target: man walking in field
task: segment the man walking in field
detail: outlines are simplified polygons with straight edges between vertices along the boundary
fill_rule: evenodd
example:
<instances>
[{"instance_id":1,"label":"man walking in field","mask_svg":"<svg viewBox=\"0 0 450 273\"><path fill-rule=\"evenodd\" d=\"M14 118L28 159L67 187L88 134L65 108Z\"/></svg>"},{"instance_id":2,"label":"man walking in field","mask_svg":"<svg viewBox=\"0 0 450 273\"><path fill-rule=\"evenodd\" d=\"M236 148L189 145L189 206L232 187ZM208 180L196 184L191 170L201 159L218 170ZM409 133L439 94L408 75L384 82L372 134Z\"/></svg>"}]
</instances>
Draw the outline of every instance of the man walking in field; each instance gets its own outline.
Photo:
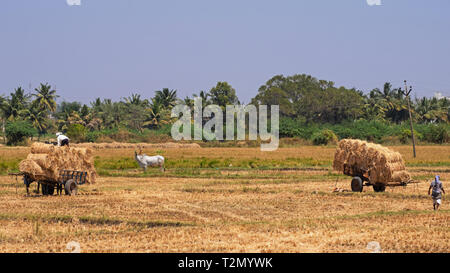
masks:
<instances>
[{"instance_id":1,"label":"man walking in field","mask_svg":"<svg viewBox=\"0 0 450 273\"><path fill-rule=\"evenodd\" d=\"M428 191L428 195L430 195L430 192L433 200L433 206L434 210L439 210L439 206L441 205L442 193L446 194L445 193L445 191L441 181L440 182L440 177L438 174L435 178L435 179L431 184Z\"/></svg>"},{"instance_id":2,"label":"man walking in field","mask_svg":"<svg viewBox=\"0 0 450 273\"><path fill-rule=\"evenodd\" d=\"M65 145L69 146L69 138L61 133L59 131L57 134L56 132L57 140L57 146L65 146Z\"/></svg>"}]
</instances>

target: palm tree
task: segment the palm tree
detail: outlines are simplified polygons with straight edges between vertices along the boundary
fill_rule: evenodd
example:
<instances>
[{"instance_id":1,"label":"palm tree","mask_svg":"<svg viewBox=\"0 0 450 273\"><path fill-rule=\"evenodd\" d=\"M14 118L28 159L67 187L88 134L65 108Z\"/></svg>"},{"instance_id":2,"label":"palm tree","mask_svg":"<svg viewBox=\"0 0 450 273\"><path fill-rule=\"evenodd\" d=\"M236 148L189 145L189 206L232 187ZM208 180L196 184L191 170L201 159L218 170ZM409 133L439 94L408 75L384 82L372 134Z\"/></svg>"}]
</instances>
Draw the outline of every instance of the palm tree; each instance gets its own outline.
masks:
<instances>
[{"instance_id":1,"label":"palm tree","mask_svg":"<svg viewBox=\"0 0 450 273\"><path fill-rule=\"evenodd\" d=\"M436 98L429 99L425 97L421 99L416 101L416 105L415 110L420 120L426 123L443 122L448 122L448 108L445 107L445 102Z\"/></svg>"},{"instance_id":2,"label":"palm tree","mask_svg":"<svg viewBox=\"0 0 450 273\"><path fill-rule=\"evenodd\" d=\"M191 109L193 108L194 104L194 100L190 98L187 96L183 99L183 103Z\"/></svg>"},{"instance_id":3,"label":"palm tree","mask_svg":"<svg viewBox=\"0 0 450 273\"><path fill-rule=\"evenodd\" d=\"M47 120L47 110L43 109L38 105L36 101L31 106L31 107L23 109L20 111L20 115L24 117L24 119L30 121L33 126L37 129L38 133L38 142L40 138L40 137L45 131L48 127Z\"/></svg>"},{"instance_id":4,"label":"palm tree","mask_svg":"<svg viewBox=\"0 0 450 273\"><path fill-rule=\"evenodd\" d=\"M384 106L379 100L375 99L369 97L365 99L365 101L363 109L363 117L368 120L372 120L372 119L385 121L385 114L387 110Z\"/></svg>"},{"instance_id":5,"label":"palm tree","mask_svg":"<svg viewBox=\"0 0 450 273\"><path fill-rule=\"evenodd\" d=\"M157 128L164 124L166 124L170 121L168 121L167 113L168 113L166 108L165 110L163 105L158 99L154 98L149 108L146 109L147 114L147 118L143 125L152 127Z\"/></svg>"},{"instance_id":6,"label":"palm tree","mask_svg":"<svg viewBox=\"0 0 450 273\"><path fill-rule=\"evenodd\" d=\"M56 90L52 89L50 85L41 83L39 89L37 88L34 90L38 93L32 95L37 98L35 100L40 108L51 112L55 112L56 111L56 107L57 105L55 99L60 96L56 96Z\"/></svg>"},{"instance_id":7,"label":"palm tree","mask_svg":"<svg viewBox=\"0 0 450 273\"><path fill-rule=\"evenodd\" d=\"M177 90L169 90L168 88L164 88L161 90L159 90L155 92L155 99L161 103L164 108L168 109L172 107L176 104L177 98Z\"/></svg>"},{"instance_id":8,"label":"palm tree","mask_svg":"<svg viewBox=\"0 0 450 273\"><path fill-rule=\"evenodd\" d=\"M370 94L370 99L376 100L372 103L376 109L381 110L384 114L385 118L389 119L394 122L398 123L405 120L409 118L407 105L406 105L404 100L405 98L400 88L392 89L392 85L388 82L383 85L383 91L380 91L378 88L371 91Z\"/></svg>"},{"instance_id":9,"label":"palm tree","mask_svg":"<svg viewBox=\"0 0 450 273\"><path fill-rule=\"evenodd\" d=\"M447 112L447 118L446 118L448 122L450 119L450 99L448 98L443 98L439 100L440 104L443 109L443 110Z\"/></svg>"},{"instance_id":10,"label":"palm tree","mask_svg":"<svg viewBox=\"0 0 450 273\"><path fill-rule=\"evenodd\" d=\"M90 103L91 105L92 110L95 111L100 109L102 104L101 100L100 98L96 98L95 101L94 101Z\"/></svg>"},{"instance_id":11,"label":"palm tree","mask_svg":"<svg viewBox=\"0 0 450 273\"><path fill-rule=\"evenodd\" d=\"M69 125L74 124L80 124L84 126L86 125L85 121L82 118L79 113L80 112L74 111L68 116L67 120L67 124Z\"/></svg>"},{"instance_id":12,"label":"palm tree","mask_svg":"<svg viewBox=\"0 0 450 273\"><path fill-rule=\"evenodd\" d=\"M100 116L105 127L109 129L118 127L121 121L122 121L123 113L123 106L122 108L123 103L116 102L112 102L112 100L110 99L104 99L100 106L99 113L98 111L99 118Z\"/></svg>"},{"instance_id":13,"label":"palm tree","mask_svg":"<svg viewBox=\"0 0 450 273\"><path fill-rule=\"evenodd\" d=\"M209 96L210 96L207 92L203 91L201 91L200 90L199 95L194 94L194 97L197 98L201 98L202 100L202 107L203 109L210 104Z\"/></svg>"},{"instance_id":14,"label":"palm tree","mask_svg":"<svg viewBox=\"0 0 450 273\"><path fill-rule=\"evenodd\" d=\"M127 98L124 98L125 104L128 105L132 105L145 107L148 106L148 102L149 103L147 99L142 100L140 94L131 94L131 96Z\"/></svg>"},{"instance_id":15,"label":"palm tree","mask_svg":"<svg viewBox=\"0 0 450 273\"><path fill-rule=\"evenodd\" d=\"M100 117L101 107L102 103L100 98L96 98L95 101L91 102L90 105L91 105L90 109L91 109L88 119L91 120L97 119L101 121L98 124L97 120L94 125L98 125L100 126L102 122L101 115Z\"/></svg>"},{"instance_id":16,"label":"palm tree","mask_svg":"<svg viewBox=\"0 0 450 273\"><path fill-rule=\"evenodd\" d=\"M10 98L7 98L4 102L4 114L6 119L9 120L13 120L19 116L20 111L26 108L28 104L29 99L29 95L26 95L24 90L20 87L17 87L14 92L10 94Z\"/></svg>"}]
</instances>

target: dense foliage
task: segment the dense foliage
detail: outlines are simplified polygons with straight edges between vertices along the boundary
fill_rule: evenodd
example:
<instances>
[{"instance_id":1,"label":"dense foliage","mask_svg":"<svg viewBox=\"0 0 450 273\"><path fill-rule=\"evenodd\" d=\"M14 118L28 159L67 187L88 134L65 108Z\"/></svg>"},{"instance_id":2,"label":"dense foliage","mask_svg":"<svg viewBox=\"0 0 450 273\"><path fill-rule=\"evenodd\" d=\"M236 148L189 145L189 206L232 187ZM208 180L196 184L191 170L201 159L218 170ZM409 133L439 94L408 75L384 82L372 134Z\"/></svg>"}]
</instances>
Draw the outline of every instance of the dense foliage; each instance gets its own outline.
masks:
<instances>
[{"instance_id":1,"label":"dense foliage","mask_svg":"<svg viewBox=\"0 0 450 273\"><path fill-rule=\"evenodd\" d=\"M381 89L375 88L366 94L354 88L336 87L333 82L317 79L311 76L302 74L289 76L276 75L260 87L257 94L250 102L255 105L280 105L280 136L300 138L319 145L333 143L336 139L349 138L364 139L377 142L387 142L410 143L411 133L409 125L408 100L411 106L416 138L420 141L434 143L446 143L450 141L450 98L429 98L425 97L412 99L404 96L401 88L394 88L387 82ZM177 91L166 88L156 91L153 97L145 98L138 94L134 94L119 101L97 98L88 105L77 102L66 102L56 103L56 91L48 84L42 84L29 95L20 86L7 96L0 96L0 120L5 143L16 144L19 127L23 126L23 138L31 135L53 137L56 131L64 132L74 141L106 142L117 141L159 141L170 140L170 126L175 121L171 116L171 108L181 102L193 110L195 98L202 98L202 107L215 103L223 108L227 105L241 104L234 89L228 82L219 82L208 91L203 91L183 99L177 98ZM28 129L34 128L33 133Z\"/></svg>"},{"instance_id":2,"label":"dense foliage","mask_svg":"<svg viewBox=\"0 0 450 273\"><path fill-rule=\"evenodd\" d=\"M7 122L5 130L6 132L6 136L8 140L7 143L9 145L17 145L25 142L27 137L32 137L35 133L36 135L36 130L29 122L25 121L19 121L21 120L17 121Z\"/></svg>"}]
</instances>

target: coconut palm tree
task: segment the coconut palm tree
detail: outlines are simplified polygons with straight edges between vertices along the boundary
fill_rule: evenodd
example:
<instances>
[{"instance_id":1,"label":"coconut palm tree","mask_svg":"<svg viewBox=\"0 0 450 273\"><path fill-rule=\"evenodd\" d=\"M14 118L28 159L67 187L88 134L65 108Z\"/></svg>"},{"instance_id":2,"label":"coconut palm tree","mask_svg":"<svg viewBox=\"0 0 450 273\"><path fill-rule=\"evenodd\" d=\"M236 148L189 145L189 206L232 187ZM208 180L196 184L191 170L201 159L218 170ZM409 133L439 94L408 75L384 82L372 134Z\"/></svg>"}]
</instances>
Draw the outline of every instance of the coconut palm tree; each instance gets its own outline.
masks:
<instances>
[{"instance_id":1,"label":"coconut palm tree","mask_svg":"<svg viewBox=\"0 0 450 273\"><path fill-rule=\"evenodd\" d=\"M205 91L201 91L200 90L199 95L194 94L194 97L197 98L201 98L202 100L202 107L203 109L211 103L209 99L210 95L206 92Z\"/></svg>"},{"instance_id":2,"label":"coconut palm tree","mask_svg":"<svg viewBox=\"0 0 450 273\"><path fill-rule=\"evenodd\" d=\"M187 96L183 99L183 103L191 109L193 108L194 104L194 100L192 99L188 96Z\"/></svg>"},{"instance_id":3,"label":"coconut palm tree","mask_svg":"<svg viewBox=\"0 0 450 273\"><path fill-rule=\"evenodd\" d=\"M148 106L149 103L147 99L141 99L141 95L139 94L131 94L131 96L126 98L124 98L124 103L127 105L132 105L145 107Z\"/></svg>"},{"instance_id":4,"label":"coconut palm tree","mask_svg":"<svg viewBox=\"0 0 450 273\"><path fill-rule=\"evenodd\" d=\"M169 122L168 113L168 109L164 109L164 106L158 99L154 98L149 108L146 109L147 114L147 118L143 125L145 126L149 126L155 128L157 128L164 124L170 123Z\"/></svg>"},{"instance_id":5,"label":"coconut palm tree","mask_svg":"<svg viewBox=\"0 0 450 273\"><path fill-rule=\"evenodd\" d=\"M102 125L103 123L104 127L110 129L119 127L125 115L124 107L124 103L122 102L114 102L113 103L111 99L104 99L101 103L99 111L97 114L100 119L102 120Z\"/></svg>"},{"instance_id":6,"label":"coconut palm tree","mask_svg":"<svg viewBox=\"0 0 450 273\"><path fill-rule=\"evenodd\" d=\"M41 108L36 101L29 107L21 110L20 112L20 116L24 117L24 119L30 121L34 128L36 128L38 132L38 139L39 141L40 137L45 131L48 127L47 110Z\"/></svg>"},{"instance_id":7,"label":"coconut palm tree","mask_svg":"<svg viewBox=\"0 0 450 273\"><path fill-rule=\"evenodd\" d=\"M169 90L168 88L164 88L161 90L159 90L155 92L155 99L161 103L164 108L168 109L172 107L176 104L177 100L177 90Z\"/></svg>"},{"instance_id":8,"label":"coconut palm tree","mask_svg":"<svg viewBox=\"0 0 450 273\"><path fill-rule=\"evenodd\" d=\"M20 87L17 87L14 92L10 94L10 98L6 98L6 99L3 103L4 107L3 111L4 111L5 118L8 120L13 120L19 116L20 111L28 107L29 95L26 95L24 90Z\"/></svg>"},{"instance_id":9,"label":"coconut palm tree","mask_svg":"<svg viewBox=\"0 0 450 273\"><path fill-rule=\"evenodd\" d=\"M416 105L415 110L420 120L426 123L443 122L448 122L448 108L445 107L446 102L443 99L439 100L436 98L429 99L425 97L421 99L416 101Z\"/></svg>"},{"instance_id":10,"label":"coconut palm tree","mask_svg":"<svg viewBox=\"0 0 450 273\"><path fill-rule=\"evenodd\" d=\"M374 108L380 111L384 112L385 118L397 123L401 122L408 119L409 115L407 106L405 102L405 98L400 88L393 89L391 84L387 82L383 87L383 91L381 91L377 88L371 91L369 97L371 99L376 101L372 103Z\"/></svg>"},{"instance_id":11,"label":"coconut palm tree","mask_svg":"<svg viewBox=\"0 0 450 273\"><path fill-rule=\"evenodd\" d=\"M32 95L36 98L35 100L40 108L46 110L50 112L55 112L56 110L57 105L55 99L60 96L56 96L56 90L52 89L51 85L41 83L39 88L35 88L36 94Z\"/></svg>"}]
</instances>

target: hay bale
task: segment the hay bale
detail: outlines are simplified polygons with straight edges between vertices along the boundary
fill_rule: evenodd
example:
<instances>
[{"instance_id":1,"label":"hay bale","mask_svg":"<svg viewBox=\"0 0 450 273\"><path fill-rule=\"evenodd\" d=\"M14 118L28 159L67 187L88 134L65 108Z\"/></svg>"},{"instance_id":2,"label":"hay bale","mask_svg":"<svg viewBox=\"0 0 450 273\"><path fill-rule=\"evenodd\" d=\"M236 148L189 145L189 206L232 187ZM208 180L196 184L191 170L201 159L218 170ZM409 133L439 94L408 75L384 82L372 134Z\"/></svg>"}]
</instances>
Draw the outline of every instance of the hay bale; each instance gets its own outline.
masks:
<instances>
[{"instance_id":1,"label":"hay bale","mask_svg":"<svg viewBox=\"0 0 450 273\"><path fill-rule=\"evenodd\" d=\"M62 147L57 147L53 145L38 143L34 143L31 147L31 154L27 155L29 156L19 164L20 171L28 174L32 179L45 179L55 181L59 179L59 171L66 169L78 171L86 171L87 173L86 183L95 183L97 175L96 173L92 156L92 150L85 148L75 148L66 146Z\"/></svg>"},{"instance_id":2,"label":"hay bale","mask_svg":"<svg viewBox=\"0 0 450 273\"><path fill-rule=\"evenodd\" d=\"M392 181L395 182L402 182L409 181L411 178L410 174L407 171L403 170L401 171L397 171L393 173L392 177Z\"/></svg>"},{"instance_id":3,"label":"hay bale","mask_svg":"<svg viewBox=\"0 0 450 273\"><path fill-rule=\"evenodd\" d=\"M27 159L33 161L42 168L45 169L50 169L53 164L53 157L51 157L47 154L28 154Z\"/></svg>"},{"instance_id":4,"label":"hay bale","mask_svg":"<svg viewBox=\"0 0 450 273\"><path fill-rule=\"evenodd\" d=\"M333 164L334 170L342 172L347 175L356 175L362 171L367 171L369 178L372 183L379 183L386 184L390 182L408 182L411 178L410 174L406 171L404 161L400 153L396 152L377 144L369 143L365 141L349 139L344 139L339 142L338 148L335 153Z\"/></svg>"},{"instance_id":5,"label":"hay bale","mask_svg":"<svg viewBox=\"0 0 450 273\"><path fill-rule=\"evenodd\" d=\"M32 144L31 149L31 153L34 154L49 154L54 152L56 146L47 144L35 142L35 143Z\"/></svg>"},{"instance_id":6,"label":"hay bale","mask_svg":"<svg viewBox=\"0 0 450 273\"><path fill-rule=\"evenodd\" d=\"M19 169L23 172L25 172L29 174L32 179L36 179L36 177L45 175L44 174L44 172L40 166L34 161L30 159L25 159L19 163Z\"/></svg>"}]
</instances>

